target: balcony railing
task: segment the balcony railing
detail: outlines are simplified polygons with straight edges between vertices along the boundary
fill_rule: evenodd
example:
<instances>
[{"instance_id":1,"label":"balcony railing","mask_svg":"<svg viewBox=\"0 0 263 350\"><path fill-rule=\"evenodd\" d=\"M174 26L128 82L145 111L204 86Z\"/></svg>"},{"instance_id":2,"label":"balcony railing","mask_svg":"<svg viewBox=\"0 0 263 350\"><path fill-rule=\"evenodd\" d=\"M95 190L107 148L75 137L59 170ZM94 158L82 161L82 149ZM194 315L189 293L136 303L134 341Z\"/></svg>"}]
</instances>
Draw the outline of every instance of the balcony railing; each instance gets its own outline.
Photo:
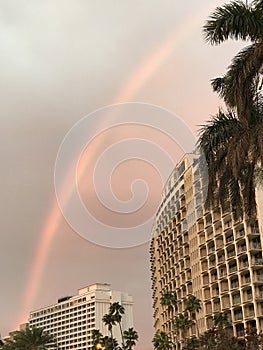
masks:
<instances>
[{"instance_id":1,"label":"balcony railing","mask_svg":"<svg viewBox=\"0 0 263 350\"><path fill-rule=\"evenodd\" d=\"M255 311L253 310L249 310L245 312L245 317L254 317L255 315Z\"/></svg>"},{"instance_id":2,"label":"balcony railing","mask_svg":"<svg viewBox=\"0 0 263 350\"><path fill-rule=\"evenodd\" d=\"M240 229L237 233L237 237L244 237L245 236L245 232L243 228L241 231Z\"/></svg>"},{"instance_id":3,"label":"balcony railing","mask_svg":"<svg viewBox=\"0 0 263 350\"><path fill-rule=\"evenodd\" d=\"M254 275L253 279L255 283L256 282L263 282L263 275Z\"/></svg>"},{"instance_id":4,"label":"balcony railing","mask_svg":"<svg viewBox=\"0 0 263 350\"><path fill-rule=\"evenodd\" d=\"M249 301L253 299L252 294L245 294L244 297L244 301Z\"/></svg>"},{"instance_id":5,"label":"balcony railing","mask_svg":"<svg viewBox=\"0 0 263 350\"><path fill-rule=\"evenodd\" d=\"M233 241L234 240L234 236L233 235L226 238L226 243L229 243Z\"/></svg>"},{"instance_id":6,"label":"balcony railing","mask_svg":"<svg viewBox=\"0 0 263 350\"><path fill-rule=\"evenodd\" d=\"M237 265L236 265L229 267L229 272L232 273L237 271Z\"/></svg>"},{"instance_id":7,"label":"balcony railing","mask_svg":"<svg viewBox=\"0 0 263 350\"><path fill-rule=\"evenodd\" d=\"M238 246L238 253L242 253L242 252L246 251L246 245L241 245L243 246Z\"/></svg>"},{"instance_id":8,"label":"balcony railing","mask_svg":"<svg viewBox=\"0 0 263 350\"><path fill-rule=\"evenodd\" d=\"M240 304L241 302L241 298L239 297L235 297L237 298L233 298L233 305Z\"/></svg>"},{"instance_id":9,"label":"balcony railing","mask_svg":"<svg viewBox=\"0 0 263 350\"><path fill-rule=\"evenodd\" d=\"M256 292L255 298L258 299L263 299L263 291L260 291Z\"/></svg>"},{"instance_id":10,"label":"balcony railing","mask_svg":"<svg viewBox=\"0 0 263 350\"><path fill-rule=\"evenodd\" d=\"M233 282L232 284L231 282L231 287L232 289L237 288L239 287L239 283L237 282Z\"/></svg>"},{"instance_id":11,"label":"balcony railing","mask_svg":"<svg viewBox=\"0 0 263 350\"><path fill-rule=\"evenodd\" d=\"M261 258L259 259L253 259L252 262L252 266L259 265L263 265L263 259Z\"/></svg>"},{"instance_id":12,"label":"balcony railing","mask_svg":"<svg viewBox=\"0 0 263 350\"><path fill-rule=\"evenodd\" d=\"M257 242L250 242L250 246L249 244L251 250L252 249L259 249L257 250L261 249L261 244Z\"/></svg>"},{"instance_id":13,"label":"balcony railing","mask_svg":"<svg viewBox=\"0 0 263 350\"><path fill-rule=\"evenodd\" d=\"M235 256L235 250L231 250L233 251L229 251L227 254L228 258Z\"/></svg>"},{"instance_id":14,"label":"balcony railing","mask_svg":"<svg viewBox=\"0 0 263 350\"><path fill-rule=\"evenodd\" d=\"M242 261L240 265L242 267L240 268L245 268L249 266L249 265L248 261Z\"/></svg>"},{"instance_id":15,"label":"balcony railing","mask_svg":"<svg viewBox=\"0 0 263 350\"><path fill-rule=\"evenodd\" d=\"M237 313L235 314L234 315L234 319L235 321L240 320L244 319L243 318L243 317L242 313Z\"/></svg>"}]
</instances>

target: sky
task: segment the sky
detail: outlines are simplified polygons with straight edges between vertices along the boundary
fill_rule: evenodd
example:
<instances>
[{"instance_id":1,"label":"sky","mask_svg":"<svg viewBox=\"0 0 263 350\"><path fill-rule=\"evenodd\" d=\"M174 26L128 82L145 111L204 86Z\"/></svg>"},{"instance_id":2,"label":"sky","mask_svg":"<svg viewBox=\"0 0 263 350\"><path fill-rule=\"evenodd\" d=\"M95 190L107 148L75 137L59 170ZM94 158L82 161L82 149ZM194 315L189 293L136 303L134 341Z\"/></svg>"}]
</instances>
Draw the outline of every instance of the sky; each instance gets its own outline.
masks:
<instances>
[{"instance_id":1,"label":"sky","mask_svg":"<svg viewBox=\"0 0 263 350\"><path fill-rule=\"evenodd\" d=\"M233 56L241 47L240 43L228 42L219 47L212 47L204 41L201 28L210 12L224 1L209 0L180 2L173 0L94 1L86 0L0 0L0 33L1 145L0 150L2 163L1 180L1 244L0 265L1 287L0 310L0 333L5 335L27 319L30 310L52 304L61 296L76 294L78 288L97 282L109 282L113 289L129 292L134 297L134 325L140 336L138 349L147 350L152 348L153 327L149 254L149 242L151 227L161 191L169 173L191 142L196 139L199 128L216 113L221 103L210 87L210 80L224 73ZM80 202L87 217L80 217ZM84 223L76 229L75 221ZM182 135L188 135L179 146ZM148 149L147 141L154 149ZM136 216L143 209L143 214Z\"/></svg>"}]
</instances>

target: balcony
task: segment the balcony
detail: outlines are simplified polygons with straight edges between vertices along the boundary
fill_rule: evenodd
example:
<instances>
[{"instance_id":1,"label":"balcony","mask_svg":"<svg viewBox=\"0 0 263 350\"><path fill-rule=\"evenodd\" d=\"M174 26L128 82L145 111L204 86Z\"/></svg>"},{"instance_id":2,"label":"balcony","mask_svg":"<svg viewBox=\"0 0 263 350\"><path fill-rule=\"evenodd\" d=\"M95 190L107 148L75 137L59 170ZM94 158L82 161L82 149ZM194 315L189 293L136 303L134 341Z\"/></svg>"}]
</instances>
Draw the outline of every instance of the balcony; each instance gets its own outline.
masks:
<instances>
[{"instance_id":1,"label":"balcony","mask_svg":"<svg viewBox=\"0 0 263 350\"><path fill-rule=\"evenodd\" d=\"M206 242L205 235L203 234L201 235L199 235L199 243L200 245L205 243Z\"/></svg>"},{"instance_id":2,"label":"balcony","mask_svg":"<svg viewBox=\"0 0 263 350\"><path fill-rule=\"evenodd\" d=\"M222 228L223 227L220 226L216 227L215 231L215 235L218 235L222 233Z\"/></svg>"},{"instance_id":3,"label":"balcony","mask_svg":"<svg viewBox=\"0 0 263 350\"><path fill-rule=\"evenodd\" d=\"M229 273L233 273L237 271L237 265L231 265L233 266L229 266Z\"/></svg>"},{"instance_id":4,"label":"balcony","mask_svg":"<svg viewBox=\"0 0 263 350\"><path fill-rule=\"evenodd\" d=\"M214 252L215 250L215 246L214 245L209 247L208 248L208 254L210 254Z\"/></svg>"},{"instance_id":5,"label":"balcony","mask_svg":"<svg viewBox=\"0 0 263 350\"><path fill-rule=\"evenodd\" d=\"M242 276L241 282L242 286L248 284L252 283L251 282L251 280L250 275L248 276Z\"/></svg>"},{"instance_id":6,"label":"balcony","mask_svg":"<svg viewBox=\"0 0 263 350\"><path fill-rule=\"evenodd\" d=\"M212 307L210 303L206 305L205 308L206 314L212 314Z\"/></svg>"},{"instance_id":7,"label":"balcony","mask_svg":"<svg viewBox=\"0 0 263 350\"><path fill-rule=\"evenodd\" d=\"M201 258L203 258L207 256L207 253L205 248L200 250L200 254Z\"/></svg>"},{"instance_id":8,"label":"balcony","mask_svg":"<svg viewBox=\"0 0 263 350\"><path fill-rule=\"evenodd\" d=\"M217 249L218 249L224 246L223 239L219 239L216 241L216 245Z\"/></svg>"},{"instance_id":9,"label":"balcony","mask_svg":"<svg viewBox=\"0 0 263 350\"><path fill-rule=\"evenodd\" d=\"M227 257L230 258L235 256L236 255L235 250L232 250L227 252Z\"/></svg>"},{"instance_id":10,"label":"balcony","mask_svg":"<svg viewBox=\"0 0 263 350\"><path fill-rule=\"evenodd\" d=\"M254 241L250 242L249 246L250 250L261 250L261 243L259 242L252 242Z\"/></svg>"},{"instance_id":11,"label":"balcony","mask_svg":"<svg viewBox=\"0 0 263 350\"><path fill-rule=\"evenodd\" d=\"M253 297L252 293L244 293L243 298L245 302L251 301L253 298Z\"/></svg>"},{"instance_id":12,"label":"balcony","mask_svg":"<svg viewBox=\"0 0 263 350\"><path fill-rule=\"evenodd\" d=\"M253 277L253 281L256 283L263 283L263 274L255 274Z\"/></svg>"},{"instance_id":13,"label":"balcony","mask_svg":"<svg viewBox=\"0 0 263 350\"><path fill-rule=\"evenodd\" d=\"M240 268L243 269L249 267L249 262L247 260L243 260L241 261L240 262Z\"/></svg>"},{"instance_id":14,"label":"balcony","mask_svg":"<svg viewBox=\"0 0 263 350\"><path fill-rule=\"evenodd\" d=\"M222 263L225 262L225 258L224 255L220 255L219 257L218 255L218 263Z\"/></svg>"},{"instance_id":15,"label":"balcony","mask_svg":"<svg viewBox=\"0 0 263 350\"><path fill-rule=\"evenodd\" d=\"M255 316L255 312L254 309L246 309L245 312L245 318L251 318Z\"/></svg>"},{"instance_id":16,"label":"balcony","mask_svg":"<svg viewBox=\"0 0 263 350\"><path fill-rule=\"evenodd\" d=\"M210 294L210 290L208 289L207 288L204 292L204 298L206 299L210 299L211 295Z\"/></svg>"},{"instance_id":17,"label":"balcony","mask_svg":"<svg viewBox=\"0 0 263 350\"><path fill-rule=\"evenodd\" d=\"M252 226L254 227L250 227L247 232L247 235L252 236L258 236L259 234L259 227L257 226Z\"/></svg>"},{"instance_id":18,"label":"balcony","mask_svg":"<svg viewBox=\"0 0 263 350\"><path fill-rule=\"evenodd\" d=\"M245 233L244 228L236 232L236 239L239 239L245 236Z\"/></svg>"},{"instance_id":19,"label":"balcony","mask_svg":"<svg viewBox=\"0 0 263 350\"><path fill-rule=\"evenodd\" d=\"M232 235L227 237L226 238L226 244L231 243L233 240L234 242L234 236Z\"/></svg>"},{"instance_id":20,"label":"balcony","mask_svg":"<svg viewBox=\"0 0 263 350\"><path fill-rule=\"evenodd\" d=\"M262 258L258 258L256 259L252 259L251 265L254 267L256 267L261 266L259 267L263 266L263 259Z\"/></svg>"},{"instance_id":21,"label":"balcony","mask_svg":"<svg viewBox=\"0 0 263 350\"><path fill-rule=\"evenodd\" d=\"M218 275L216 274L211 274L211 282L216 282L218 279Z\"/></svg>"},{"instance_id":22,"label":"balcony","mask_svg":"<svg viewBox=\"0 0 263 350\"><path fill-rule=\"evenodd\" d=\"M202 272L204 272L208 270L208 263L206 262L202 263L201 266Z\"/></svg>"},{"instance_id":23,"label":"balcony","mask_svg":"<svg viewBox=\"0 0 263 350\"><path fill-rule=\"evenodd\" d=\"M261 300L259 301L263 300L263 291L256 291L255 298L257 300Z\"/></svg>"},{"instance_id":24,"label":"balcony","mask_svg":"<svg viewBox=\"0 0 263 350\"><path fill-rule=\"evenodd\" d=\"M238 297L233 297L233 305L236 305L241 303L241 299L239 295Z\"/></svg>"},{"instance_id":25,"label":"balcony","mask_svg":"<svg viewBox=\"0 0 263 350\"><path fill-rule=\"evenodd\" d=\"M244 319L243 318L242 312L238 312L240 313L235 313L234 316L234 320L237 321Z\"/></svg>"},{"instance_id":26,"label":"balcony","mask_svg":"<svg viewBox=\"0 0 263 350\"><path fill-rule=\"evenodd\" d=\"M223 298L222 301L222 309L226 309L230 307L230 302L229 297L225 297L227 298Z\"/></svg>"},{"instance_id":27,"label":"balcony","mask_svg":"<svg viewBox=\"0 0 263 350\"><path fill-rule=\"evenodd\" d=\"M244 335L244 329L238 329L236 332L238 338L241 338L242 337L243 339Z\"/></svg>"},{"instance_id":28,"label":"balcony","mask_svg":"<svg viewBox=\"0 0 263 350\"><path fill-rule=\"evenodd\" d=\"M247 248L246 249L246 244L238 246L237 250L239 255L240 254L242 254L240 253L246 252Z\"/></svg>"},{"instance_id":29,"label":"balcony","mask_svg":"<svg viewBox=\"0 0 263 350\"><path fill-rule=\"evenodd\" d=\"M228 292L229 290L228 286L228 282L227 281L223 281L225 282L221 283L221 292L223 293L224 292Z\"/></svg>"},{"instance_id":30,"label":"balcony","mask_svg":"<svg viewBox=\"0 0 263 350\"><path fill-rule=\"evenodd\" d=\"M231 221L232 220L227 220L229 221L224 222L224 229L226 229L230 228L232 224Z\"/></svg>"},{"instance_id":31,"label":"balcony","mask_svg":"<svg viewBox=\"0 0 263 350\"><path fill-rule=\"evenodd\" d=\"M217 287L218 288L213 288L212 291L212 297L215 298L213 297L218 297L219 293L219 288Z\"/></svg>"},{"instance_id":32,"label":"balcony","mask_svg":"<svg viewBox=\"0 0 263 350\"><path fill-rule=\"evenodd\" d=\"M239 288L239 284L237 279L237 282L236 280L232 282L231 283L231 289Z\"/></svg>"},{"instance_id":33,"label":"balcony","mask_svg":"<svg viewBox=\"0 0 263 350\"><path fill-rule=\"evenodd\" d=\"M220 312L221 310L220 303L215 303L214 306L214 312Z\"/></svg>"},{"instance_id":34,"label":"balcony","mask_svg":"<svg viewBox=\"0 0 263 350\"><path fill-rule=\"evenodd\" d=\"M209 267L211 268L216 266L216 260L214 259L215 260L210 260L209 263Z\"/></svg>"},{"instance_id":35,"label":"balcony","mask_svg":"<svg viewBox=\"0 0 263 350\"><path fill-rule=\"evenodd\" d=\"M220 269L219 275L220 277L221 278L225 276L226 276L227 273L226 268L224 269Z\"/></svg>"}]
</instances>

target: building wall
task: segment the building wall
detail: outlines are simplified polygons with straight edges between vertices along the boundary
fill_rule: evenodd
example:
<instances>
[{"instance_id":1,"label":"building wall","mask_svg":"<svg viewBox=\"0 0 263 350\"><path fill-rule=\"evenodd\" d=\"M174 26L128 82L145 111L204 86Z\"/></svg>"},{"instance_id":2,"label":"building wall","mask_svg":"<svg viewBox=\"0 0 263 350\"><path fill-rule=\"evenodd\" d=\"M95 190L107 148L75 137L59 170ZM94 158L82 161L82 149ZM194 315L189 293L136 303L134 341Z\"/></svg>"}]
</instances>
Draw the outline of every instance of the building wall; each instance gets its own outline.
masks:
<instances>
[{"instance_id":1,"label":"building wall","mask_svg":"<svg viewBox=\"0 0 263 350\"><path fill-rule=\"evenodd\" d=\"M203 169L199 166L197 153L184 157L169 178L163 192L163 199L156 216L150 248L155 329L165 331L175 337L175 332L172 320L177 314L184 311L184 299L191 293L201 300L202 311L197 314L197 320L198 328L201 333L213 326L213 315L217 312L226 311L232 321L233 333L238 336L242 335L244 328L256 326L259 331L263 329L263 264L261 243L263 238L262 214L263 200L262 192L257 191L258 205L258 222L253 228L241 220L235 220L226 201L224 208L218 206L209 211L204 208L206 189L204 172L200 175ZM161 293L167 290L175 291L178 299L178 310L171 313L167 312L167 307L161 305L160 300ZM188 332L188 336L196 334L198 330L193 326Z\"/></svg>"},{"instance_id":2,"label":"building wall","mask_svg":"<svg viewBox=\"0 0 263 350\"><path fill-rule=\"evenodd\" d=\"M132 311L133 301L132 297L126 293L111 290L109 284L97 284L78 289L78 295L70 297L66 300L61 300L54 304L31 312L29 322L30 326L42 327L48 332L56 337L58 346L60 350L77 349L92 349L92 329L99 329L103 335L110 335L107 328L102 321L102 317L108 313L111 303L118 302L125 308L125 315L123 315L122 326L124 330L133 327L133 315ZM118 327L114 327L114 335L121 344L121 336Z\"/></svg>"}]
</instances>

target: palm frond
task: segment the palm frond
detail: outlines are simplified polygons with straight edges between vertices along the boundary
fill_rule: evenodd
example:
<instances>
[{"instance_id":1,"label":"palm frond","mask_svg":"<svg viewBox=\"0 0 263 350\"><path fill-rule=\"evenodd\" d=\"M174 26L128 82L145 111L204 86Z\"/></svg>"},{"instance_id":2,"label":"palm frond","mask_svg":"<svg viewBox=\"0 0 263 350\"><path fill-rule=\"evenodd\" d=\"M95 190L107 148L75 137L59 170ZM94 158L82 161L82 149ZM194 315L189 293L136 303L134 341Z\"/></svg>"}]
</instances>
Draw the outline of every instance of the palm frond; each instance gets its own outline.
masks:
<instances>
[{"instance_id":1,"label":"palm frond","mask_svg":"<svg viewBox=\"0 0 263 350\"><path fill-rule=\"evenodd\" d=\"M223 84L219 85L218 90L219 96L223 98L226 104L231 108L237 108L237 115L242 122L248 122L251 116L251 106L253 103L257 88L256 81L263 62L263 42L250 45L242 50L235 56L224 77L222 78ZM212 83L213 89L218 84L218 80Z\"/></svg>"},{"instance_id":2,"label":"palm frond","mask_svg":"<svg viewBox=\"0 0 263 350\"><path fill-rule=\"evenodd\" d=\"M219 93L217 94L221 97L225 96L222 94L224 94L225 86L225 81L224 77L218 77L211 80L211 85L213 89L214 92Z\"/></svg>"},{"instance_id":3,"label":"palm frond","mask_svg":"<svg viewBox=\"0 0 263 350\"><path fill-rule=\"evenodd\" d=\"M217 45L230 38L232 39L239 40L238 39L255 41L261 39L263 35L263 16L260 3L255 6L247 5L241 1L234 1L216 8L214 12L210 16L203 28L205 39L209 43Z\"/></svg>"}]
</instances>

